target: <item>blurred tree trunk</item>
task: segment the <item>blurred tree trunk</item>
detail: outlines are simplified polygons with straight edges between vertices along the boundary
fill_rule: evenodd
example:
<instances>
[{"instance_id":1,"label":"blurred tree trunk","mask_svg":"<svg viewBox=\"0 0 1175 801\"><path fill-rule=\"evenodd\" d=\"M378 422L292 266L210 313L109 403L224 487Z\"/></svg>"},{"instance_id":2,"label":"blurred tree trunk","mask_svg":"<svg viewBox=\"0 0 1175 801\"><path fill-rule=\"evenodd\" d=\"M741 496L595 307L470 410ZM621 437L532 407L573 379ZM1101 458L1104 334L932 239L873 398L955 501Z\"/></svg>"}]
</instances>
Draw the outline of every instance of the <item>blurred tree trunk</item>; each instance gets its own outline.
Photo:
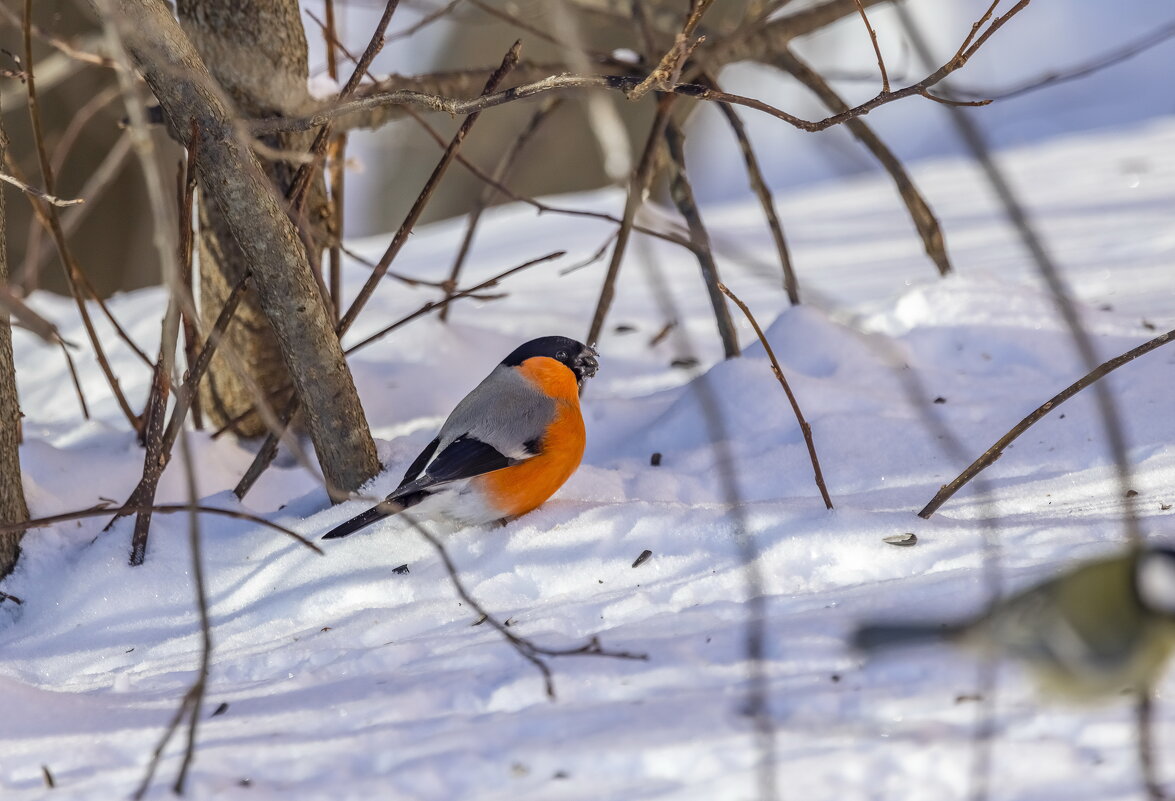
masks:
<instances>
[{"instance_id":1,"label":"blurred tree trunk","mask_svg":"<svg viewBox=\"0 0 1175 801\"><path fill-rule=\"evenodd\" d=\"M27 521L28 510L24 496L19 458L19 446L21 437L20 420L21 416L16 386L10 322L7 311L0 314L0 523L8 524ZM8 574L14 566L19 555L19 543L25 531L0 532L0 578ZM0 285L7 285L8 279L5 216L3 192L0 190ZM7 148L7 140L2 126L0 126L0 163Z\"/></svg>"},{"instance_id":2,"label":"blurred tree trunk","mask_svg":"<svg viewBox=\"0 0 1175 801\"><path fill-rule=\"evenodd\" d=\"M179 21L211 72L243 118L300 114L309 105L307 44L297 0L177 0ZM255 405L248 383L230 363L226 351L236 354L260 389L266 393L275 407L285 406L281 391L292 385L275 336L260 307L255 290L249 288L201 386L202 405L213 426L221 427ZM211 328L231 291L249 266L219 206L201 191L199 206L199 261L201 314L206 330ZM308 249L312 268L318 272L325 231L320 224L329 217L320 172L306 201L306 216L316 243ZM278 194L286 194L297 166L261 157L262 165ZM306 152L313 137L309 133L267 137L263 142L273 149ZM260 415L252 414L231 427L239 436L253 437L267 432Z\"/></svg>"}]
</instances>

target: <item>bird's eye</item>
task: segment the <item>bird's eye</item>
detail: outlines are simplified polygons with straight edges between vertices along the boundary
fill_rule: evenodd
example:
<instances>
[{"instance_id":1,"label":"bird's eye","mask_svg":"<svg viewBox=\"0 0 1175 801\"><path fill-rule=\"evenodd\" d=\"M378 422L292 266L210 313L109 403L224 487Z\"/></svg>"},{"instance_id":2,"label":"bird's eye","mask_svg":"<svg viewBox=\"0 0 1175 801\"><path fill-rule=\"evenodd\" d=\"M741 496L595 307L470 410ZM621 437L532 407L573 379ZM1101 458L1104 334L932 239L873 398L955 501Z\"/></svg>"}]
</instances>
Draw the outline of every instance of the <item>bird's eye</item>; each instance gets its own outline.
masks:
<instances>
[{"instance_id":1,"label":"bird's eye","mask_svg":"<svg viewBox=\"0 0 1175 801\"><path fill-rule=\"evenodd\" d=\"M564 361L568 358L568 354L566 350L557 351L556 358L559 361Z\"/></svg>"}]
</instances>

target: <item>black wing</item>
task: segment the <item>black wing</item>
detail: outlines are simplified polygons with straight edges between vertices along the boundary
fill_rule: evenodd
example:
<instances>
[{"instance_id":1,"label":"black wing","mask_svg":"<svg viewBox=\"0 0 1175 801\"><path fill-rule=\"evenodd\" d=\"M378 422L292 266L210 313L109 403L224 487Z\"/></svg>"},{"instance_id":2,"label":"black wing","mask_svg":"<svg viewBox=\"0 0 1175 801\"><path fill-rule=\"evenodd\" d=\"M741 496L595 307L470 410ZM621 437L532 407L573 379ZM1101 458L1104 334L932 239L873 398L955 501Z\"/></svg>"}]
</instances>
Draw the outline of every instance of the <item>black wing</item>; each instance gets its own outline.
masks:
<instances>
[{"instance_id":1,"label":"black wing","mask_svg":"<svg viewBox=\"0 0 1175 801\"><path fill-rule=\"evenodd\" d=\"M503 455L494 447L474 438L462 436L452 442L429 464L429 459L439 446L439 439L434 439L413 462L400 485L386 500L395 503L378 505L336 527L324 535L323 539L341 538L395 513L401 509L410 508L428 496L432 487L465 478L470 478L510 466L519 462Z\"/></svg>"},{"instance_id":2,"label":"black wing","mask_svg":"<svg viewBox=\"0 0 1175 801\"><path fill-rule=\"evenodd\" d=\"M452 442L437 455L418 478L400 486L389 498L394 500L404 495L428 489L436 485L473 477L508 467L519 462L505 456L494 447L475 438L463 435Z\"/></svg>"},{"instance_id":3,"label":"black wing","mask_svg":"<svg viewBox=\"0 0 1175 801\"><path fill-rule=\"evenodd\" d=\"M401 488L419 477L425 466L432 457L436 450L439 444L439 435L427 445L410 465L397 489Z\"/></svg>"}]
</instances>

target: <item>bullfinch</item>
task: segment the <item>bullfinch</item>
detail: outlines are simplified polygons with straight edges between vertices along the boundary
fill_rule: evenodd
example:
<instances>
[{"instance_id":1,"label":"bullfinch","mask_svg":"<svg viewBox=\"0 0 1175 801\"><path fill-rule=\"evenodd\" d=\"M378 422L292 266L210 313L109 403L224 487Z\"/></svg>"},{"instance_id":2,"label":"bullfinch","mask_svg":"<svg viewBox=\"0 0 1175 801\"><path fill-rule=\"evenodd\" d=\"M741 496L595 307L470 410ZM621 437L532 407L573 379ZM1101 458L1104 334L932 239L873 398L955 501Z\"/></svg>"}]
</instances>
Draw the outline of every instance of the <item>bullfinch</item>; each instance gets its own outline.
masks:
<instances>
[{"instance_id":1,"label":"bullfinch","mask_svg":"<svg viewBox=\"0 0 1175 801\"><path fill-rule=\"evenodd\" d=\"M1164 547L1150 547L1084 563L1065 573L1002 600L974 619L947 623L882 623L865 625L855 633L856 646L866 650L945 639L977 647L991 654L1012 657L1024 662L1036 676L1045 691L1062 698L1093 700L1126 690L1148 690L1159 677L1175 642L1175 550Z\"/></svg>"},{"instance_id":2,"label":"bullfinch","mask_svg":"<svg viewBox=\"0 0 1175 801\"><path fill-rule=\"evenodd\" d=\"M531 340L514 350L454 408L437 435L411 464L399 486L378 505L332 529L322 539L340 538L408 508L424 519L442 519L465 525L478 525L520 516L540 506L571 476L581 461L585 444L585 428L579 405L579 392L586 380L596 374L599 364L596 349L566 337L550 336Z\"/></svg>"}]
</instances>

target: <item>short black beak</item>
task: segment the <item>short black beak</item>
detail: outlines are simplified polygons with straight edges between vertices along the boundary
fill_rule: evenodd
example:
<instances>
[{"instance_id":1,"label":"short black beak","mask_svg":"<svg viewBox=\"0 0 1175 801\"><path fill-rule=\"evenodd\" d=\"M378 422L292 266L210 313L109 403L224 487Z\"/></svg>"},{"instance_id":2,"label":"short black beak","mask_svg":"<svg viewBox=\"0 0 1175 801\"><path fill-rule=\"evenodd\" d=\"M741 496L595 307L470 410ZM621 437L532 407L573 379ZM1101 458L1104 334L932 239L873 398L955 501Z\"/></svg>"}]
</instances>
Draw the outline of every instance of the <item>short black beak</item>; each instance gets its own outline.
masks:
<instances>
[{"instance_id":1,"label":"short black beak","mask_svg":"<svg viewBox=\"0 0 1175 801\"><path fill-rule=\"evenodd\" d=\"M594 347L589 347L578 356L576 360L576 372L581 384L589 378L593 377L598 371L599 367L598 354Z\"/></svg>"}]
</instances>

